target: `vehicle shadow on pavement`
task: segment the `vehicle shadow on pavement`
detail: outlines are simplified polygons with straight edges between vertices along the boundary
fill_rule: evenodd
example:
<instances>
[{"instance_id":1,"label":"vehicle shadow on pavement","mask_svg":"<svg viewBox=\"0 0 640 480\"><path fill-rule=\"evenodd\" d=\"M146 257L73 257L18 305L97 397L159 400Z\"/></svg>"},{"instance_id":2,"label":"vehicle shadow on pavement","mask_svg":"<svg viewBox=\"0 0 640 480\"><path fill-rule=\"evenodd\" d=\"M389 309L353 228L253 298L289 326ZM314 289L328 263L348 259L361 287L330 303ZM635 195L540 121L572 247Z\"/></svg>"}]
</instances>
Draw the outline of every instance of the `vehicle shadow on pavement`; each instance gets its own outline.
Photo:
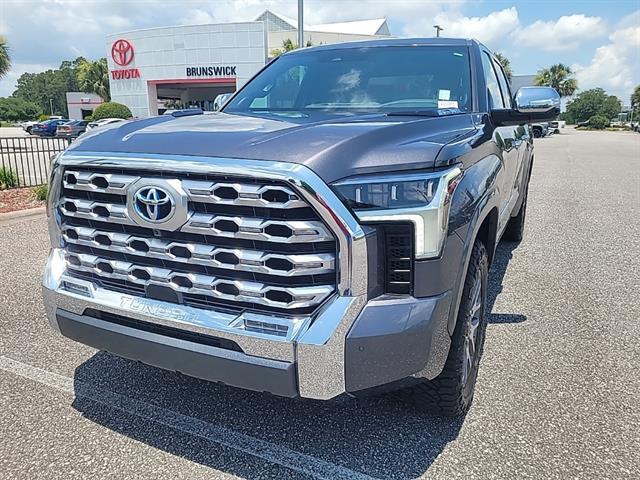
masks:
<instances>
[{"instance_id":1,"label":"vehicle shadow on pavement","mask_svg":"<svg viewBox=\"0 0 640 480\"><path fill-rule=\"evenodd\" d=\"M238 449L223 447L199 433L208 429L219 434L220 430L236 432L354 471L378 478L416 478L424 474L449 442L457 437L464 420L433 417L405 403L383 397L372 397L334 402L324 402L281 398L212 383L123 359L100 351L77 368L74 376L75 396L73 407L89 420L147 445L221 471L245 478L255 478L259 471L261 478L298 478L302 474L286 470L241 452L244 442L238 441ZM172 428L172 423L159 420L163 416L174 417L177 412L179 428ZM237 436L232 435L219 443L232 446Z\"/></svg>"},{"instance_id":2,"label":"vehicle shadow on pavement","mask_svg":"<svg viewBox=\"0 0 640 480\"><path fill-rule=\"evenodd\" d=\"M72 405L91 421L153 447L215 469L246 478L254 478L259 471L261 477L296 478L299 474L254 458L232 447L238 433L354 471L378 478L415 478L424 475L448 443L456 439L465 418L450 419L431 416L415 407L394 399L385 397L371 397L333 402L320 402L279 398L271 395L247 391L208 382L123 359L100 351L77 368L75 374L75 399ZM516 243L500 243L489 275L488 312L492 310L497 297L502 290L502 282ZM523 314L490 314L489 323L517 323L527 320ZM219 442L229 446L219 447L215 439L203 434L203 430L223 435L234 432ZM177 413L177 423L163 420L163 416L175 417Z\"/></svg>"},{"instance_id":3,"label":"vehicle shadow on pavement","mask_svg":"<svg viewBox=\"0 0 640 480\"><path fill-rule=\"evenodd\" d=\"M493 324L502 324L521 323L527 320L525 315L514 313L515 314L492 313L497 298L503 289L503 280L509 263L513 255L513 251L518 248L519 242L500 242L497 247L489 275L487 298L488 323Z\"/></svg>"}]
</instances>

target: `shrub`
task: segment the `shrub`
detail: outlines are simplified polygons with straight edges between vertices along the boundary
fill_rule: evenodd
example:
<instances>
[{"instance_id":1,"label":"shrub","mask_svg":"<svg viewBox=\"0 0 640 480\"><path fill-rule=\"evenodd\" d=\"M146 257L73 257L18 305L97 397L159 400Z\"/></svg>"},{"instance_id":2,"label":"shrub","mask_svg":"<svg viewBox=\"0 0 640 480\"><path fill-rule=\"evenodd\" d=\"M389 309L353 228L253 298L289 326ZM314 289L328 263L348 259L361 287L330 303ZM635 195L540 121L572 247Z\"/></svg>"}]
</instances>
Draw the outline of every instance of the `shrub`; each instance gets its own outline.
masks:
<instances>
[{"instance_id":1,"label":"shrub","mask_svg":"<svg viewBox=\"0 0 640 480\"><path fill-rule=\"evenodd\" d=\"M106 118L118 118L127 119L132 117L132 114L128 107L122 104L115 102L105 102L98 106L94 111L92 116L94 121Z\"/></svg>"},{"instance_id":2,"label":"shrub","mask_svg":"<svg viewBox=\"0 0 640 480\"><path fill-rule=\"evenodd\" d=\"M9 168L4 167L0 167L0 190L4 189L13 188L18 186L18 178L16 173Z\"/></svg>"},{"instance_id":3,"label":"shrub","mask_svg":"<svg viewBox=\"0 0 640 480\"><path fill-rule=\"evenodd\" d=\"M82 120L89 122L92 122L94 119L93 115L89 115L87 116Z\"/></svg>"},{"instance_id":4,"label":"shrub","mask_svg":"<svg viewBox=\"0 0 640 480\"><path fill-rule=\"evenodd\" d=\"M49 119L49 115L44 114L40 114L39 116L38 114L37 120L40 122L45 121Z\"/></svg>"},{"instance_id":5,"label":"shrub","mask_svg":"<svg viewBox=\"0 0 640 480\"><path fill-rule=\"evenodd\" d=\"M605 128L609 125L609 121L606 116L600 114L596 114L589 119L589 127L593 129L601 130Z\"/></svg>"},{"instance_id":6,"label":"shrub","mask_svg":"<svg viewBox=\"0 0 640 480\"><path fill-rule=\"evenodd\" d=\"M48 191L48 186L45 184L35 187L33 190L33 195L37 200L41 201L45 201L47 197Z\"/></svg>"}]
</instances>

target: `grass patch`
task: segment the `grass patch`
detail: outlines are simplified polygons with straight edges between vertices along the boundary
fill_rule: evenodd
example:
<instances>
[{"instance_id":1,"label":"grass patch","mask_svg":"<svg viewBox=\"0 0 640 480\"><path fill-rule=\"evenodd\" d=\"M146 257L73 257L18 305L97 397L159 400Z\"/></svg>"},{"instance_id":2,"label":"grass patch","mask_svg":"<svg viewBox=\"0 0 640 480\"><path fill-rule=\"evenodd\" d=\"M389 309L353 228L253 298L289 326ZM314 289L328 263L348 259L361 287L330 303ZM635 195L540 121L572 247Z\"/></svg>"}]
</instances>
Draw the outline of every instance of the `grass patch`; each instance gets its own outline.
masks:
<instances>
[{"instance_id":1,"label":"grass patch","mask_svg":"<svg viewBox=\"0 0 640 480\"><path fill-rule=\"evenodd\" d=\"M18 186L18 176L14 171L9 168L5 167L0 167L0 190L5 189L13 188Z\"/></svg>"},{"instance_id":2,"label":"grass patch","mask_svg":"<svg viewBox=\"0 0 640 480\"><path fill-rule=\"evenodd\" d=\"M41 201L45 201L47 198L48 191L48 187L45 183L45 185L41 185L34 188L33 191L33 195L36 200Z\"/></svg>"}]
</instances>

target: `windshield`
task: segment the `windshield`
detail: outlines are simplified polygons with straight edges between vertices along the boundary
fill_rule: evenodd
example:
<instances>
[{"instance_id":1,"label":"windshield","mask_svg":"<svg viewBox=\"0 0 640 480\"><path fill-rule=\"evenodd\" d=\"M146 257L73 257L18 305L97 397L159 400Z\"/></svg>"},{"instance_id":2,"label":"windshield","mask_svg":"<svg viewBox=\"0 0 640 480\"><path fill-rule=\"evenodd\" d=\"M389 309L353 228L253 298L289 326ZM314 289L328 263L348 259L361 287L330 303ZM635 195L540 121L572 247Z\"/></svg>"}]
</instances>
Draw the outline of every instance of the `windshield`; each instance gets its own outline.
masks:
<instances>
[{"instance_id":1,"label":"windshield","mask_svg":"<svg viewBox=\"0 0 640 480\"><path fill-rule=\"evenodd\" d=\"M344 113L379 112L384 113L438 109L456 109L464 112L471 110L470 66L467 46L426 46L374 47L345 48L330 50L313 50L280 57L264 70L233 98L223 110L228 113L314 112Z\"/></svg>"}]
</instances>

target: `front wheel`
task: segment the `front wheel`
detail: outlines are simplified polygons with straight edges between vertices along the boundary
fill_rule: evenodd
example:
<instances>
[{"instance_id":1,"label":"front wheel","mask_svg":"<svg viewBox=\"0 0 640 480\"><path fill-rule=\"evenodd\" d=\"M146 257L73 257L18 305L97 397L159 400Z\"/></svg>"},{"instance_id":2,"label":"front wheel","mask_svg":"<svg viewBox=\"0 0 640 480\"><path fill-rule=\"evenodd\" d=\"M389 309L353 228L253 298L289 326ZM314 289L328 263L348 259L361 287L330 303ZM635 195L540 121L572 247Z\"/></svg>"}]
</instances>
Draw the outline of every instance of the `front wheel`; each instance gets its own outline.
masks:
<instances>
[{"instance_id":1,"label":"front wheel","mask_svg":"<svg viewBox=\"0 0 640 480\"><path fill-rule=\"evenodd\" d=\"M479 365L483 350L487 321L485 312L488 280L488 255L484 244L478 240L474 244L466 277L456 324L449 353L442 372L434 380L426 380L401 392L401 396L409 399L436 414L450 417L464 415L470 407L473 399Z\"/></svg>"}]
</instances>

